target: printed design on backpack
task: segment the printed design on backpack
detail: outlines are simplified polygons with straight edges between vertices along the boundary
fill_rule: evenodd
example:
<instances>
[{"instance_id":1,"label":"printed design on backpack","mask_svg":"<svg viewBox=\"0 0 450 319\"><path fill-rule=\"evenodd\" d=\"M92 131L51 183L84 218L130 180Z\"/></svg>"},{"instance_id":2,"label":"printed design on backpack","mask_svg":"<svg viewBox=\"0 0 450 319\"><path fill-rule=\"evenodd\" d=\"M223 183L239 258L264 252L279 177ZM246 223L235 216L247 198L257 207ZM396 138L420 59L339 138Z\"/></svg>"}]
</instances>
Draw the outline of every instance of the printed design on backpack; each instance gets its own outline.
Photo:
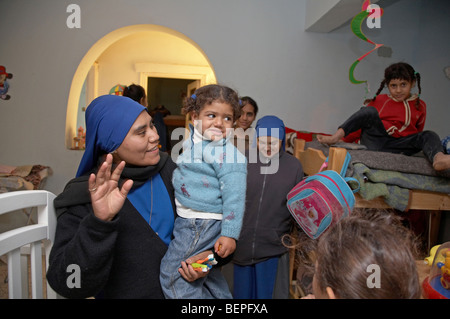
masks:
<instances>
[{"instance_id":1,"label":"printed design on backpack","mask_svg":"<svg viewBox=\"0 0 450 319\"><path fill-rule=\"evenodd\" d=\"M295 186L287 195L287 206L293 217L306 234L313 239L317 238L340 219L350 215L355 202L354 192L357 192L359 188L353 191L347 183L351 181L357 181L353 178L348 177L344 178L335 171L328 170L308 177ZM346 174L344 168L341 173Z\"/></svg>"}]
</instances>

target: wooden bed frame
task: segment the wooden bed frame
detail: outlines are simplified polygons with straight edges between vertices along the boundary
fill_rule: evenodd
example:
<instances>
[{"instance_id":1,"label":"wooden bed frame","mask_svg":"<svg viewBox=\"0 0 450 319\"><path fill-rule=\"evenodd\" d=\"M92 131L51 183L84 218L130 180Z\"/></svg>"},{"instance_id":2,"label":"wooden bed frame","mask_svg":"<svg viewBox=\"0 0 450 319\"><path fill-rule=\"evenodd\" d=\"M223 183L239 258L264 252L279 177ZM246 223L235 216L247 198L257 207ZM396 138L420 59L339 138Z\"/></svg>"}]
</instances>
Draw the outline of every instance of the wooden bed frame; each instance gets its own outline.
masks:
<instances>
[{"instance_id":1,"label":"wooden bed frame","mask_svg":"<svg viewBox=\"0 0 450 319\"><path fill-rule=\"evenodd\" d=\"M429 214L428 233L428 247L429 249L436 244L438 236L441 211L450 211L450 194L446 194L434 192L418 190L410 190L410 197L408 210L420 210L425 211ZM322 165L326 158L322 151L312 148L305 149L306 141L302 139L296 139L294 142L294 155L302 163L303 169L306 175L311 175L317 173ZM328 165L328 169L334 170L340 173L347 151L346 149L337 147L330 147L329 152ZM363 199L359 194L356 194L356 199L355 208L390 208L381 197L370 200Z\"/></svg>"}]
</instances>

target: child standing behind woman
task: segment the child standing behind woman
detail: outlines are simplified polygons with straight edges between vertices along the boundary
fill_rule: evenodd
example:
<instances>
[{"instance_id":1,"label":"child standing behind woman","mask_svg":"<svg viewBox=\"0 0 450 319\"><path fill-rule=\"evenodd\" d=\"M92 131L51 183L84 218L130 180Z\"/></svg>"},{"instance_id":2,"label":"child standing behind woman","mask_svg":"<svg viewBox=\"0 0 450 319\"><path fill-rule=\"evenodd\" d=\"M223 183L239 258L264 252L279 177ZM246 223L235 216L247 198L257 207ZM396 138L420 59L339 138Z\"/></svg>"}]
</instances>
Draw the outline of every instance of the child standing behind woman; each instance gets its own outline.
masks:
<instances>
[{"instance_id":1,"label":"child standing behind woman","mask_svg":"<svg viewBox=\"0 0 450 319\"><path fill-rule=\"evenodd\" d=\"M244 154L248 150L250 145L253 141L254 135L254 130L251 126L255 119L258 111L258 107L256 101L250 97L246 96L240 98L242 104L241 109L240 117L236 120L235 124L234 137L234 145Z\"/></svg>"},{"instance_id":2,"label":"child standing behind woman","mask_svg":"<svg viewBox=\"0 0 450 319\"><path fill-rule=\"evenodd\" d=\"M282 244L282 236L291 232L292 219L286 204L286 195L304 176L302 166L296 158L285 152L285 127L282 120L274 116L265 116L256 123L256 140L259 156L256 162L249 156L246 206L241 234L233 260L234 266L234 276L233 293L235 299L287 299L289 295L289 256L287 248Z\"/></svg>"},{"instance_id":3,"label":"child standing behind woman","mask_svg":"<svg viewBox=\"0 0 450 319\"><path fill-rule=\"evenodd\" d=\"M207 85L196 90L192 96L187 99L183 109L185 113L190 113L195 125L191 129L189 138L183 143L183 152L177 159L178 168L174 171L173 180L178 217L176 218L173 232L174 237L161 264L161 284L166 298L177 299L188 298L197 299L220 298L232 298L228 285L219 268L212 267L208 274L193 284L185 281L178 271L183 256L189 257L213 247L217 259L227 257L234 252L240 233L245 204L247 166L245 157L234 146L230 140L234 121L240 114L239 98L235 91L225 86Z\"/></svg>"},{"instance_id":4,"label":"child standing behind woman","mask_svg":"<svg viewBox=\"0 0 450 319\"><path fill-rule=\"evenodd\" d=\"M420 99L421 88L420 83L420 74L413 69L409 64L401 62L389 66L385 71L384 78L374 98L368 101L367 107L363 107L344 122L332 136L317 136L318 141L327 144L333 144L344 138L345 142L351 142L360 138L360 142L370 150L405 154L410 155L422 151L426 157L432 164L434 169L438 171L450 169L450 155L445 154L439 137L434 131L423 131L426 117L426 103ZM411 95L411 89L417 84L419 91L419 95ZM378 95L386 85L390 94Z\"/></svg>"}]
</instances>

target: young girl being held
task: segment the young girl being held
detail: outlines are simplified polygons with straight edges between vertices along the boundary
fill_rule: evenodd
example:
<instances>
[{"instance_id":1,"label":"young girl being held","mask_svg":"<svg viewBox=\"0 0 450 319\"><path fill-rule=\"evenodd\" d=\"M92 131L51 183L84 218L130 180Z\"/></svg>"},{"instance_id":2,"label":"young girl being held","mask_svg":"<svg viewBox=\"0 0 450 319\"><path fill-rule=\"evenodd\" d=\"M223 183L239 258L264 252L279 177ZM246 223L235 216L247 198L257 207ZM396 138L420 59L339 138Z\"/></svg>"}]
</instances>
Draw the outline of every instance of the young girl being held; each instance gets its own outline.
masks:
<instances>
[{"instance_id":1,"label":"young girl being held","mask_svg":"<svg viewBox=\"0 0 450 319\"><path fill-rule=\"evenodd\" d=\"M194 122L189 138L183 143L183 152L176 161L178 167L173 174L173 183L178 216L175 221L174 230L174 237L161 263L161 283L165 297L178 299L187 298L203 299L214 298L232 298L228 285L219 268L213 267L205 277L192 284L184 280L179 273L180 261L214 247L215 259L226 258L234 252L240 233L245 205L247 167L245 156L236 149L230 140L234 121L240 113L239 98L235 91L227 87L218 85L209 85L197 89L193 95L187 99L183 111L190 114Z\"/></svg>"},{"instance_id":2,"label":"young girl being held","mask_svg":"<svg viewBox=\"0 0 450 319\"><path fill-rule=\"evenodd\" d=\"M325 144L334 144L342 139L346 142L352 142L358 140L370 150L397 153L402 153L406 155L412 155L422 150L427 159L432 163L434 169L438 171L450 169L450 155L445 153L439 137L434 131L423 131L426 118L426 103L420 99L421 88L420 83L420 74L413 69L409 64L401 62L390 65L385 71L384 78L373 100L366 100L367 107L363 107L344 122L332 136L317 135L318 141ZM411 95L411 90L417 83L419 94ZM389 95L384 94L379 95L386 85L389 91Z\"/></svg>"}]
</instances>

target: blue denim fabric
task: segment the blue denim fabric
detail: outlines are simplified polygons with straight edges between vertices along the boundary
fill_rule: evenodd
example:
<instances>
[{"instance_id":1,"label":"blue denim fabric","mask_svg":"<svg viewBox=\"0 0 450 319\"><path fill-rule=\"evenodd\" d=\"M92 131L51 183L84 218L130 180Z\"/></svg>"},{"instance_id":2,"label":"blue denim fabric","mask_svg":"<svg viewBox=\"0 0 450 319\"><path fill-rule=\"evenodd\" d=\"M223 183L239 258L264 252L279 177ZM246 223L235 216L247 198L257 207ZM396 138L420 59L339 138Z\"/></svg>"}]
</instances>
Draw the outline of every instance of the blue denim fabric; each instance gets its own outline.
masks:
<instances>
[{"instance_id":1,"label":"blue denim fabric","mask_svg":"<svg viewBox=\"0 0 450 319\"><path fill-rule=\"evenodd\" d=\"M160 273L160 280L165 297L169 299L231 299L232 296L227 283L219 268L213 266L208 275L193 282L188 282L182 278L178 271L181 266L181 262L190 257L206 250L212 249L221 232L221 220L196 219L177 217L175 221L174 230L174 238L171 242L168 250L161 262Z\"/></svg>"}]
</instances>

